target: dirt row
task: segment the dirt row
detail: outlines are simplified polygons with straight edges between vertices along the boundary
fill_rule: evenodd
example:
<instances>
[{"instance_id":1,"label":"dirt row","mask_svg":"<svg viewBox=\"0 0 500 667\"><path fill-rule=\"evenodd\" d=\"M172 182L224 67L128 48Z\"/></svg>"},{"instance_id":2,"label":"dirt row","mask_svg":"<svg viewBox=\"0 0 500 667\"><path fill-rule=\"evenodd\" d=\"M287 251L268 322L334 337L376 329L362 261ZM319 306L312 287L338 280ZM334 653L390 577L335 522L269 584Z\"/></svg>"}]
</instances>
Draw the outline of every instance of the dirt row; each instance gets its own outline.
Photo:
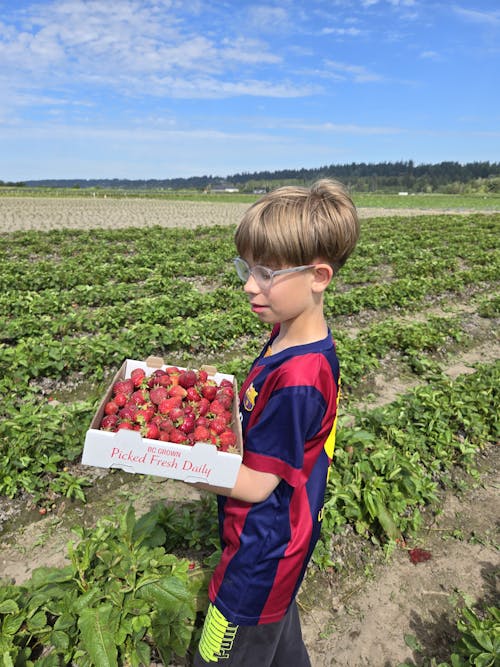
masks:
<instances>
[{"instance_id":1,"label":"dirt row","mask_svg":"<svg viewBox=\"0 0 500 667\"><path fill-rule=\"evenodd\" d=\"M107 229L120 229L130 227L145 227L150 226L194 228L200 226L237 224L249 204L233 202L224 203L216 202L198 202L146 199L125 199L77 197L72 198L42 197L2 197L0 201L0 233L34 230L45 231L64 228L85 230L94 228ZM456 211L449 211L425 209L403 209L359 208L358 213L361 218L431 214ZM459 213L467 213L463 209Z\"/></svg>"}]
</instances>

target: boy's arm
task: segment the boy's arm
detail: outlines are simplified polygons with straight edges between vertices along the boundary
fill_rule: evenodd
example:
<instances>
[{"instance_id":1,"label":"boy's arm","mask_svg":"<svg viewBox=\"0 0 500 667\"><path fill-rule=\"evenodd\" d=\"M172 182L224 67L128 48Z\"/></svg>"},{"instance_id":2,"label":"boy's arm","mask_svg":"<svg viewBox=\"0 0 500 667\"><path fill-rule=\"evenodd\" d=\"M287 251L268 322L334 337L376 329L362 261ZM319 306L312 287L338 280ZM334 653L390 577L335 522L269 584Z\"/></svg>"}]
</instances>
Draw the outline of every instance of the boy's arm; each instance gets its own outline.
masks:
<instances>
[{"instance_id":1,"label":"boy's arm","mask_svg":"<svg viewBox=\"0 0 500 667\"><path fill-rule=\"evenodd\" d=\"M230 488L217 487L201 482L196 483L191 485L197 488L246 502L253 503L261 502L267 498L281 481L280 477L274 474L256 471L243 464L241 464L234 487Z\"/></svg>"}]
</instances>

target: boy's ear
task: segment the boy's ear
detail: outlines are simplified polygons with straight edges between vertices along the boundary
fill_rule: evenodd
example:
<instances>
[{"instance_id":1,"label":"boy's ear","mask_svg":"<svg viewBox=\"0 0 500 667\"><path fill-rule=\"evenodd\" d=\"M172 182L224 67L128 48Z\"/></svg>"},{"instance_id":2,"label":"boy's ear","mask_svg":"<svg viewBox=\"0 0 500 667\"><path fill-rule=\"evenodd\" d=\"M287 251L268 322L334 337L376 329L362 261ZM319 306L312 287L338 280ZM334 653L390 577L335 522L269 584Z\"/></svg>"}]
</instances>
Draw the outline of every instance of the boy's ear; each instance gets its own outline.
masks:
<instances>
[{"instance_id":1,"label":"boy's ear","mask_svg":"<svg viewBox=\"0 0 500 667\"><path fill-rule=\"evenodd\" d=\"M334 272L332 267L328 264L324 263L319 263L315 265L314 278L314 287L315 291L322 292L327 288L333 277Z\"/></svg>"}]
</instances>

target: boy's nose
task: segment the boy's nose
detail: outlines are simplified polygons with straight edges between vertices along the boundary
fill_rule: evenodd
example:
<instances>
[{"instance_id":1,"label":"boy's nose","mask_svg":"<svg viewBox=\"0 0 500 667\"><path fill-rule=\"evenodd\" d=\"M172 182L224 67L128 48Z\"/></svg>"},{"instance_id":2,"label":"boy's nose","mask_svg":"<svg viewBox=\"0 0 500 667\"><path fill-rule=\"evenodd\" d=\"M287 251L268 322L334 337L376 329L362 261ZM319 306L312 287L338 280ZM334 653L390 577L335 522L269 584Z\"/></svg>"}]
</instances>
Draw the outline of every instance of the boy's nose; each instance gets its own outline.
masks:
<instances>
[{"instance_id":1,"label":"boy's nose","mask_svg":"<svg viewBox=\"0 0 500 667\"><path fill-rule=\"evenodd\" d=\"M243 288L246 293L250 293L253 294L257 293L261 290L260 289L255 279L251 273L245 284Z\"/></svg>"}]
</instances>

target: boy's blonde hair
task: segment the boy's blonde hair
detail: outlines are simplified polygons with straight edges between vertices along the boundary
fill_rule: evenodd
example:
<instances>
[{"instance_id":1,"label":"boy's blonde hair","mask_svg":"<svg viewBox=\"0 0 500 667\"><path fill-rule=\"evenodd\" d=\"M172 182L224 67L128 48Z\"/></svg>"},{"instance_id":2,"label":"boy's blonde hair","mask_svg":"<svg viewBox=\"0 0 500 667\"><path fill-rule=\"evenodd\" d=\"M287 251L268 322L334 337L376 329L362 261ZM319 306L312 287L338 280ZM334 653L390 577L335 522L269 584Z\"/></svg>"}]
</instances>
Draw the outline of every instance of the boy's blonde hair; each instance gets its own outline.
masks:
<instances>
[{"instance_id":1,"label":"boy's blonde hair","mask_svg":"<svg viewBox=\"0 0 500 667\"><path fill-rule=\"evenodd\" d=\"M336 273L353 251L359 236L359 223L355 207L343 184L330 179L320 179L310 187L283 186L272 191L261 198L246 211L236 231L235 242L239 255L256 263L276 267L308 265L319 259L331 265Z\"/></svg>"}]
</instances>

